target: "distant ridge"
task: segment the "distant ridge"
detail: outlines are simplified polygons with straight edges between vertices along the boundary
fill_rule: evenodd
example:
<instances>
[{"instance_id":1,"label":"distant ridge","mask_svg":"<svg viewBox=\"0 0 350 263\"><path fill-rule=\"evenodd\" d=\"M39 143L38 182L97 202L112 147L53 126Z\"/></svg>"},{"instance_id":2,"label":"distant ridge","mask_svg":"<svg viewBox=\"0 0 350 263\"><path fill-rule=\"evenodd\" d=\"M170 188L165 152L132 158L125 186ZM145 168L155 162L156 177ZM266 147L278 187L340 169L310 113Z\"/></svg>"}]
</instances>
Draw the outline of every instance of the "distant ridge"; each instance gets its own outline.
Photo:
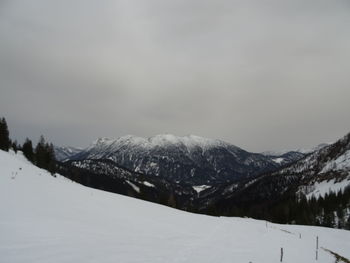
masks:
<instances>
[{"instance_id":1,"label":"distant ridge","mask_svg":"<svg viewBox=\"0 0 350 263\"><path fill-rule=\"evenodd\" d=\"M106 138L100 138L94 141L90 146L74 155L69 157L70 160L101 159L108 159L135 172L162 177L166 179L178 182L184 182L193 185L213 184L233 182L246 178L253 178L259 174L275 170L289 162L299 159L304 156L299 154L284 157L278 162L274 158L260 154L248 152L236 146L220 140L210 139L194 135L182 136L177 136L170 134L162 134L147 138L130 135L124 136L116 139Z\"/></svg>"}]
</instances>

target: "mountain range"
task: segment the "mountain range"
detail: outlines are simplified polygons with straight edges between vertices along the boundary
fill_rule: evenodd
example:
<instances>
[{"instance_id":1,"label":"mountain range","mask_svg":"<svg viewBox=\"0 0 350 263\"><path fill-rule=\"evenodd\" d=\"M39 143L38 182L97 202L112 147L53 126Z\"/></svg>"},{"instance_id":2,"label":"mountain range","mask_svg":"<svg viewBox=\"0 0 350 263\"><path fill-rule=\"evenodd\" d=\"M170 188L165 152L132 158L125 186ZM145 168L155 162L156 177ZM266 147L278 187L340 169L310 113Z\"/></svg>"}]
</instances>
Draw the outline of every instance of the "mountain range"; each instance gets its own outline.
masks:
<instances>
[{"instance_id":1,"label":"mountain range","mask_svg":"<svg viewBox=\"0 0 350 263\"><path fill-rule=\"evenodd\" d=\"M220 140L208 139L192 135L183 137L166 134L168 135L159 135L149 138L144 138L133 136L126 136L116 139L102 138L98 139L85 149L79 151L66 147L63 155L62 148L56 147L56 152L60 160L111 160L121 166L133 171L166 179L175 182L179 182L194 185L201 185L205 184L214 185L220 183L236 182L242 179L253 178L260 174L276 170L285 165L304 157L305 154L293 151L284 153L278 156L255 153L248 152L236 146Z\"/></svg>"},{"instance_id":2,"label":"mountain range","mask_svg":"<svg viewBox=\"0 0 350 263\"><path fill-rule=\"evenodd\" d=\"M350 133L343 138L332 144L320 145L311 150L289 151L278 153L251 153L231 144L218 140L208 139L192 135L183 137L171 135L159 135L149 138L126 136L117 139L99 138L85 149L55 148L57 156L63 156L58 168L61 174L87 186L122 194L190 211L208 214L249 216L263 219L267 218L284 223L294 222L291 215L280 218L275 216L285 212L281 207L293 206L298 207L300 198L328 198L330 193L347 190L350 183ZM350 203L340 207L334 202L326 215L341 211L337 222L344 222L338 227L343 227L350 218ZM324 218L317 221L308 221L304 219L298 219L301 224L326 224ZM321 217L326 214L319 209L312 217ZM294 212L299 215L301 211Z\"/></svg>"}]
</instances>

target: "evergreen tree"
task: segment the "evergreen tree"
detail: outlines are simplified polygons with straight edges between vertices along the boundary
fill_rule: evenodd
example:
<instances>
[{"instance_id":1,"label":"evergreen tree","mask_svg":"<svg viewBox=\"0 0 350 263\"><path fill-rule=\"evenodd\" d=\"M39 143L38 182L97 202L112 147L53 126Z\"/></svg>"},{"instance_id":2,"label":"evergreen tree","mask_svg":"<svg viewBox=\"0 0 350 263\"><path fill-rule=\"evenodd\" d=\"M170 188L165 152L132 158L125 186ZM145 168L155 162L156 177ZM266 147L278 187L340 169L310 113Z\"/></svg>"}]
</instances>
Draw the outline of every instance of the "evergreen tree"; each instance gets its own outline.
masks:
<instances>
[{"instance_id":1,"label":"evergreen tree","mask_svg":"<svg viewBox=\"0 0 350 263\"><path fill-rule=\"evenodd\" d=\"M43 135L42 134L37 145L35 149L35 161L36 165L40 168L47 169L47 160L46 147L46 143Z\"/></svg>"},{"instance_id":2,"label":"evergreen tree","mask_svg":"<svg viewBox=\"0 0 350 263\"><path fill-rule=\"evenodd\" d=\"M15 140L16 141L12 142L11 147L16 154L18 149L19 149L18 142Z\"/></svg>"},{"instance_id":3,"label":"evergreen tree","mask_svg":"<svg viewBox=\"0 0 350 263\"><path fill-rule=\"evenodd\" d=\"M33 150L32 141L27 138L26 138L25 142L22 147L22 150L24 155L27 159L33 163L34 163L34 154Z\"/></svg>"},{"instance_id":4,"label":"evergreen tree","mask_svg":"<svg viewBox=\"0 0 350 263\"><path fill-rule=\"evenodd\" d=\"M335 226L334 213L332 212L328 212L330 213L325 213L323 219L322 225L328 227L333 227Z\"/></svg>"},{"instance_id":5,"label":"evergreen tree","mask_svg":"<svg viewBox=\"0 0 350 263\"><path fill-rule=\"evenodd\" d=\"M9 132L6 120L4 119L6 118L2 118L1 120L0 118L0 149L6 151L8 151L11 145L11 141L9 137Z\"/></svg>"},{"instance_id":6,"label":"evergreen tree","mask_svg":"<svg viewBox=\"0 0 350 263\"><path fill-rule=\"evenodd\" d=\"M50 144L46 143L44 138L45 137L41 136L35 150L36 164L39 167L47 170L53 174L55 173L56 169L56 161L55 157L54 148L52 144Z\"/></svg>"},{"instance_id":7,"label":"evergreen tree","mask_svg":"<svg viewBox=\"0 0 350 263\"><path fill-rule=\"evenodd\" d=\"M55 156L54 147L52 143L50 144L46 144L46 154L47 170L52 174L54 174L56 171L56 160Z\"/></svg>"}]
</instances>

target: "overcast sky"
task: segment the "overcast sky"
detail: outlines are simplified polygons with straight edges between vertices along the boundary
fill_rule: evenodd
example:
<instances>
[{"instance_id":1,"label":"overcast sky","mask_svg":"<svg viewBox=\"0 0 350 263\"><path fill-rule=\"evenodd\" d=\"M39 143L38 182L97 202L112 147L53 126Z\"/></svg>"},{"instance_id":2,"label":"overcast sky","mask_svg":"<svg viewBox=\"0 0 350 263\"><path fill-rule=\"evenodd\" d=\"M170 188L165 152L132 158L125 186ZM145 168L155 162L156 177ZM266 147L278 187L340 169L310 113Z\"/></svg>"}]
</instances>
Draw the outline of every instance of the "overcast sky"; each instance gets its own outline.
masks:
<instances>
[{"instance_id":1,"label":"overcast sky","mask_svg":"<svg viewBox=\"0 0 350 263\"><path fill-rule=\"evenodd\" d=\"M205 137L222 139L251 151L278 150L312 146L324 142L333 141L350 131L350 2L334 0L243 1L223 0L132 0L118 1L62 0L58 1L38 0L0 0L0 114L6 117L13 137L21 141L27 136L36 140L41 133L58 145L86 146L97 137L117 137L130 134L146 137L163 133L182 135L194 134Z\"/></svg>"}]
</instances>

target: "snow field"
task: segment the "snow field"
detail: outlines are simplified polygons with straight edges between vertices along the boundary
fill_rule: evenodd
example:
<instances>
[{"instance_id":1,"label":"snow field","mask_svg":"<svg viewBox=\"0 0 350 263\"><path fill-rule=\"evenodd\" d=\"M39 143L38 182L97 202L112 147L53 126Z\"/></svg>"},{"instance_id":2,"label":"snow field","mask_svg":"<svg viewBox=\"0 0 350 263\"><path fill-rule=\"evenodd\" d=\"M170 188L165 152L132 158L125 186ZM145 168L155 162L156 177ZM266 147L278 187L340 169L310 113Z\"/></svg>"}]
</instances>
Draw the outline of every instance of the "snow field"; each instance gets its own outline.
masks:
<instances>
[{"instance_id":1,"label":"snow field","mask_svg":"<svg viewBox=\"0 0 350 263\"><path fill-rule=\"evenodd\" d=\"M305 226L279 225L251 219L239 218L212 217L188 213L163 206L127 197L84 187L58 175L56 178L26 161L21 154L15 155L0 151L0 263L31 262L102 262L141 262L146 263L183 262L262 263L270 263L279 262L281 246L284 250L283 262L296 263L306 263L315 262L316 236L319 236L320 245L350 259L350 231ZM320 249L318 262L336 262L332 255Z\"/></svg>"}]
</instances>

